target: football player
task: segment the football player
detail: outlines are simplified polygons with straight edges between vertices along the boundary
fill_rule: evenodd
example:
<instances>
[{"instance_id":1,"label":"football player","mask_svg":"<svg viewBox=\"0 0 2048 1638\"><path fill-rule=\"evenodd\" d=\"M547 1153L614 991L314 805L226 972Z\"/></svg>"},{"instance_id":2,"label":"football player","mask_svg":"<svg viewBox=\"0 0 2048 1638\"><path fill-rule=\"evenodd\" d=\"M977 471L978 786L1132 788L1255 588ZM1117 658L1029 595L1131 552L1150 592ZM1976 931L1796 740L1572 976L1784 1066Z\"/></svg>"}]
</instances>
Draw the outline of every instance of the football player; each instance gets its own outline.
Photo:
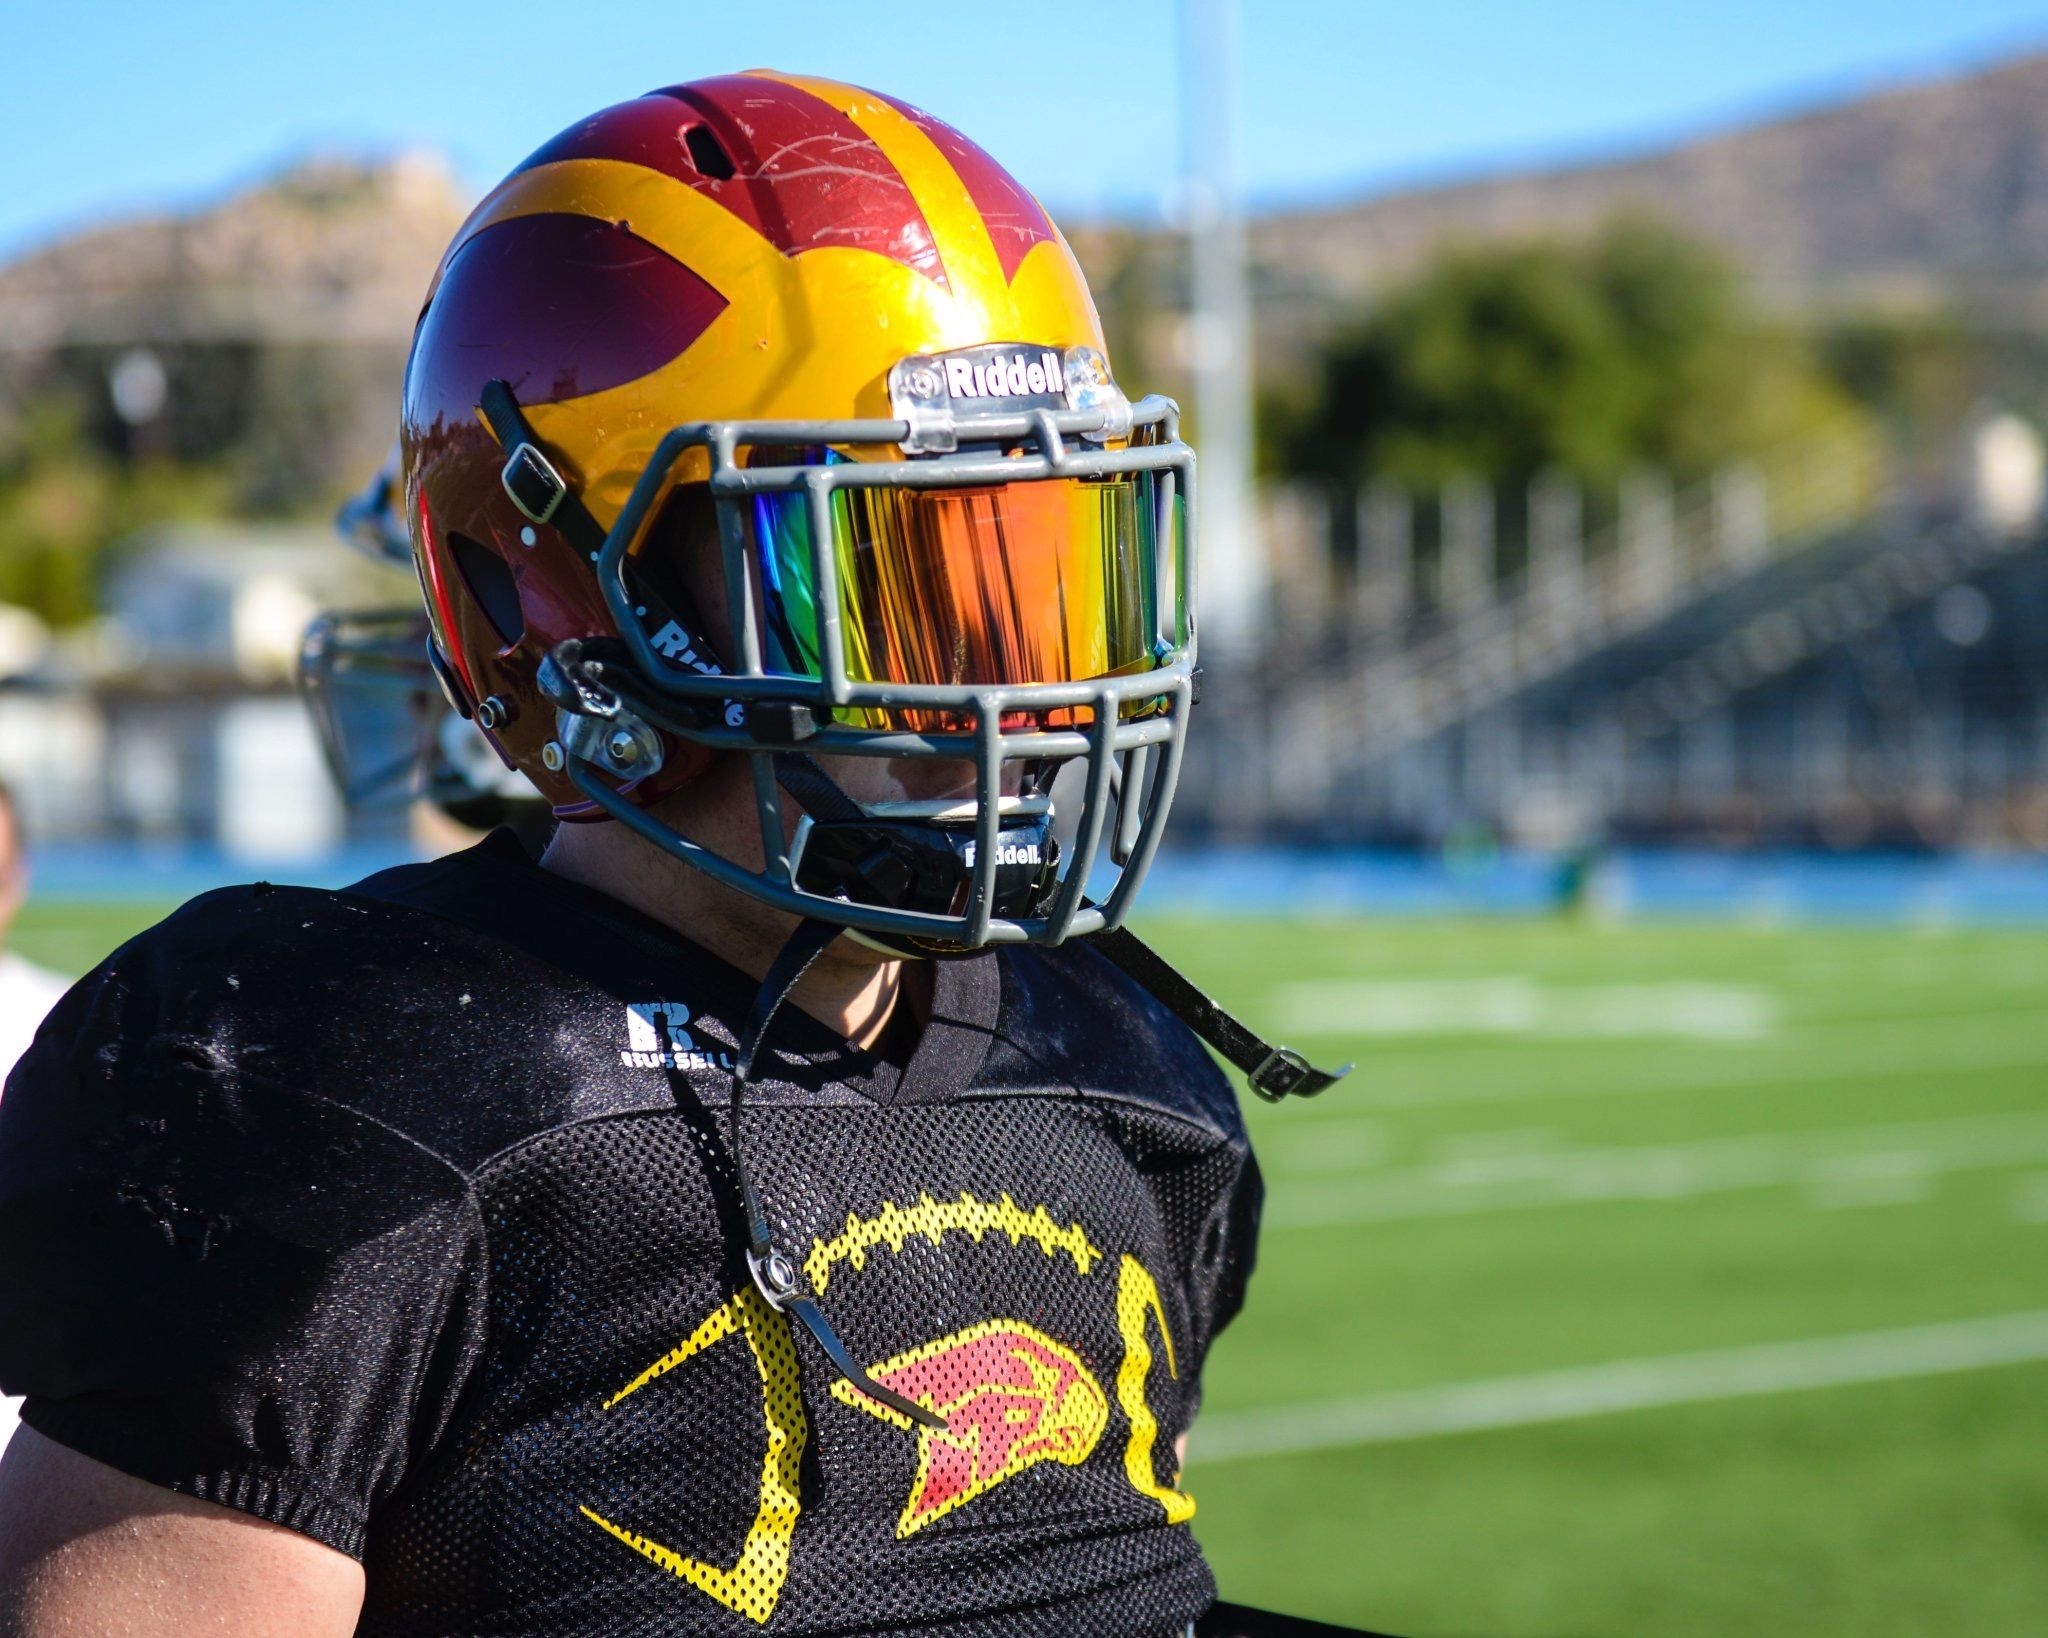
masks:
<instances>
[{"instance_id":1,"label":"football player","mask_svg":"<svg viewBox=\"0 0 2048 1638\"><path fill-rule=\"evenodd\" d=\"M301 690L337 792L352 810L411 805L413 825L440 852L503 825L538 854L555 825L548 805L527 781L446 703L426 656L431 630L417 597L406 605L321 613L303 637L298 674ZM371 561L411 577L414 559L400 491L400 451L397 447L368 485L344 504L334 521L340 539Z\"/></svg>"},{"instance_id":2,"label":"football player","mask_svg":"<svg viewBox=\"0 0 2048 1638\"><path fill-rule=\"evenodd\" d=\"M1215 1599L1178 1471L1207 1349L1243 1296L1261 1197L1239 1112L1197 1029L1272 1097L1332 1079L1240 1028L1119 926L1160 836L1195 698L1191 462L1170 403L1120 390L1075 259L1035 199L965 136L902 102L831 82L757 73L687 83L603 110L550 140L482 201L445 255L420 317L403 396L401 487L436 672L452 705L549 800L561 826L539 866L507 836L334 893L260 884L206 895L114 954L58 1005L0 1102L0 1389L25 1395L22 1432L0 1469L0 1633L480 1634L1183 1634Z\"/></svg>"}]
</instances>

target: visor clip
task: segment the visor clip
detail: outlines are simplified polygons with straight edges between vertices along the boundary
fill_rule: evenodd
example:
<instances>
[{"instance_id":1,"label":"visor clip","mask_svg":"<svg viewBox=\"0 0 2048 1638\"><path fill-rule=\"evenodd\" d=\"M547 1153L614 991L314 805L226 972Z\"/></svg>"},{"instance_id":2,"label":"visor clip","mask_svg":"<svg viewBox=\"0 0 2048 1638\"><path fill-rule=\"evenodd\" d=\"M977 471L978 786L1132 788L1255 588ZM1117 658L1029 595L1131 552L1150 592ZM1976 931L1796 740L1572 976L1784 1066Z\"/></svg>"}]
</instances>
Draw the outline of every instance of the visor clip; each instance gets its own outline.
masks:
<instances>
[{"instance_id":1,"label":"visor clip","mask_svg":"<svg viewBox=\"0 0 2048 1638\"><path fill-rule=\"evenodd\" d=\"M927 404L909 403L899 405L907 430L901 444L904 454L912 456L954 453L959 447L957 427L950 408Z\"/></svg>"}]
</instances>

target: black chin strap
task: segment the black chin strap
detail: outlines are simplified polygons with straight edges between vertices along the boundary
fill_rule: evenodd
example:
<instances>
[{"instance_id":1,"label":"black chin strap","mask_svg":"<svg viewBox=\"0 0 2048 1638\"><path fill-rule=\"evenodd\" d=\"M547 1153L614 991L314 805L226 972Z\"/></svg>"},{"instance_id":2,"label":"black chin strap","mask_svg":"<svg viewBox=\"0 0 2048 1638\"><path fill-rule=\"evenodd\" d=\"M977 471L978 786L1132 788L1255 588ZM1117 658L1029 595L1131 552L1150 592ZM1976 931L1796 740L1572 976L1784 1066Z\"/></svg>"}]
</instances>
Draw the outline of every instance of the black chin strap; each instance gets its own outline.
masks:
<instances>
[{"instance_id":1,"label":"black chin strap","mask_svg":"<svg viewBox=\"0 0 2048 1638\"><path fill-rule=\"evenodd\" d=\"M1254 1093L1269 1101L1316 1095L1350 1072L1350 1063L1333 1072L1318 1070L1294 1049L1271 1045L1232 1016L1129 931L1121 928L1093 935L1092 944L1244 1074ZM595 556L606 534L539 447L508 383L493 379L481 391L479 408L508 457L501 478L506 492L520 511L537 524L553 524L580 550ZM741 1089L763 1034L783 999L838 928L807 921L794 933L765 980L744 1042L733 1097L733 1147L738 1164ZM865 1391L911 1415L910 1403L873 1384L846 1355L842 1344L808 1298L786 1295L778 1301L762 1278L762 1259L772 1254L749 1176L740 1164L756 1280L770 1300L798 1316L840 1368ZM774 758L776 780L816 821L857 822L865 813L809 756L785 751ZM788 1289L794 1291L794 1273L784 1263Z\"/></svg>"},{"instance_id":2,"label":"black chin strap","mask_svg":"<svg viewBox=\"0 0 2048 1638\"><path fill-rule=\"evenodd\" d=\"M775 959L754 1000L739 1045L730 1096L730 1147L746 1221L748 1265L757 1289L770 1306L796 1319L845 1378L864 1394L918 1424L942 1430L948 1425L938 1414L875 1380L850 1352L811 1296L799 1287L795 1263L776 1245L746 1159L743 1132L743 1095L766 1034L782 1003L819 955L843 930L834 924L807 919L799 924Z\"/></svg>"},{"instance_id":3,"label":"black chin strap","mask_svg":"<svg viewBox=\"0 0 2048 1638\"><path fill-rule=\"evenodd\" d=\"M1314 1096L1347 1075L1354 1065L1347 1063L1333 1072L1315 1068L1295 1049L1272 1045L1234 1017L1130 931L1120 928L1093 935L1087 942L1137 982L1244 1075L1255 1094L1268 1101ZM787 752L775 757L776 781L818 821L857 820L865 813L809 756Z\"/></svg>"},{"instance_id":4,"label":"black chin strap","mask_svg":"<svg viewBox=\"0 0 2048 1638\"><path fill-rule=\"evenodd\" d=\"M1288 1096L1313 1097L1348 1074L1354 1065L1347 1063L1333 1072L1315 1069L1302 1054L1284 1046L1273 1046L1231 1015L1130 931L1121 927L1093 935L1087 942L1165 1005L1176 1017L1245 1074L1254 1093L1274 1103Z\"/></svg>"},{"instance_id":5,"label":"black chin strap","mask_svg":"<svg viewBox=\"0 0 2048 1638\"><path fill-rule=\"evenodd\" d=\"M773 962L755 998L738 1048L730 1095L730 1149L745 1218L748 1267L758 1291L772 1307L797 1319L839 1371L863 1393L914 1422L943 1431L947 1423L932 1411L874 1380L848 1349L810 1295L799 1288L795 1263L775 1244L744 1149L744 1093L766 1033L791 990L841 930L837 925L807 919L799 924ZM533 524L556 526L575 548L595 559L607 535L539 447L508 383L495 379L483 387L479 406L496 439L509 455L500 478L509 498ZM805 808L820 818L858 816L861 811L807 756L788 754L776 758L778 779Z\"/></svg>"},{"instance_id":6,"label":"black chin strap","mask_svg":"<svg viewBox=\"0 0 2048 1638\"><path fill-rule=\"evenodd\" d=\"M776 782L793 797L816 822L857 822L867 817L866 810L844 793L813 759L801 752L782 752L773 757Z\"/></svg>"},{"instance_id":7,"label":"black chin strap","mask_svg":"<svg viewBox=\"0 0 2048 1638\"><path fill-rule=\"evenodd\" d=\"M606 532L542 450L508 383L494 379L483 386L478 406L498 443L508 454L500 479L512 503L534 524L555 526L577 551L594 556L604 544Z\"/></svg>"}]
</instances>

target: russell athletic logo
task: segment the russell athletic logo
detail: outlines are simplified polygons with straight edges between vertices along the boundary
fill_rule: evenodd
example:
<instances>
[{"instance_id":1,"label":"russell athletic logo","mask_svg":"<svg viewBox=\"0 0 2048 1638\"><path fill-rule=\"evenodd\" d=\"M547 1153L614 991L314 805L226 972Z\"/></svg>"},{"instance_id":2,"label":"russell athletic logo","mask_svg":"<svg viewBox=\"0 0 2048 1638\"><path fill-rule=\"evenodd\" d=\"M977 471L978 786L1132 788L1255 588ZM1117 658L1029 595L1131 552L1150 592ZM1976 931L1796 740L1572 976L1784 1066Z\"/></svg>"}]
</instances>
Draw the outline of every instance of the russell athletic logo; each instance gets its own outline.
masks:
<instances>
[{"instance_id":1,"label":"russell athletic logo","mask_svg":"<svg viewBox=\"0 0 2048 1638\"><path fill-rule=\"evenodd\" d=\"M734 1063L729 1053L701 1048L686 1027L692 1015L688 1005L675 1000L627 1004L627 1045L620 1053L622 1064L629 1068L731 1069Z\"/></svg>"},{"instance_id":2,"label":"russell athletic logo","mask_svg":"<svg viewBox=\"0 0 2048 1638\"><path fill-rule=\"evenodd\" d=\"M919 1426L917 1474L895 1532L901 1540L1027 1469L1047 1461L1078 1467L1094 1451L1108 1421L1108 1402L1104 1391L1074 1351L1019 1320L995 1319L950 1334L873 1367L871 1375L891 1389L931 1408L946 1420L942 1431ZM836 1398L907 1430L910 1419L864 1395L843 1378L831 1388Z\"/></svg>"}]
</instances>

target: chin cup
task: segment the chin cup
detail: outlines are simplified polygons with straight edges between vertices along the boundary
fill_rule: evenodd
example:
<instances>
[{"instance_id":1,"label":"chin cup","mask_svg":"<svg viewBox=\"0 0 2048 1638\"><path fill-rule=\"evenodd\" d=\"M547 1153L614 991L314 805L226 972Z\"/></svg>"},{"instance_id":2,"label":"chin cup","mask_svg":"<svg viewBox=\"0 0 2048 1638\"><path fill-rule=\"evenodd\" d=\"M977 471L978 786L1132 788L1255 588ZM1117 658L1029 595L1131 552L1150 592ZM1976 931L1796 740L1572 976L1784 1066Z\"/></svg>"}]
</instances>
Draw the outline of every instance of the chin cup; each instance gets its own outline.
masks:
<instances>
[{"instance_id":1,"label":"chin cup","mask_svg":"<svg viewBox=\"0 0 2048 1638\"><path fill-rule=\"evenodd\" d=\"M855 820L803 821L796 839L792 869L796 885L805 891L877 907L947 915L964 915L977 857L977 839L972 827L934 824L928 821L866 818ZM1057 888L1059 848L1051 833L1050 812L1009 819L998 830L993 915L1007 919L1042 915Z\"/></svg>"}]
</instances>

